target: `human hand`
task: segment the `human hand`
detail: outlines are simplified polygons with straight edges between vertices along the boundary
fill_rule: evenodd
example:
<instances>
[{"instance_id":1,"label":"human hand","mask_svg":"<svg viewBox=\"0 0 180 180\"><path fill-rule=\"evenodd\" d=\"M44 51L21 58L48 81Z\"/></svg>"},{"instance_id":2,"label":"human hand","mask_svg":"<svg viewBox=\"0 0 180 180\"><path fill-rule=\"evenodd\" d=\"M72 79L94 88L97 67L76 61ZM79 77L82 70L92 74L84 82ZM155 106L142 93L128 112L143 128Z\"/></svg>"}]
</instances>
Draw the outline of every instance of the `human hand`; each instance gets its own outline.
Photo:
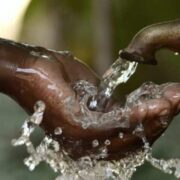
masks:
<instances>
[{"instance_id":1,"label":"human hand","mask_svg":"<svg viewBox=\"0 0 180 180\"><path fill-rule=\"evenodd\" d=\"M99 80L97 76L86 66L75 58L70 54L65 52L57 52L38 47L34 47L0 39L0 82L1 80L0 91L14 98L30 115L33 111L33 106L37 100L43 100L46 106L43 120L41 126L44 130L46 134L50 135L60 143L63 148L67 151L72 158L76 159L82 156L92 154L97 154L102 147L106 146L108 151L107 159L118 159L127 155L127 153L136 151L143 148L143 143L141 138L136 131L140 124L144 126L143 134L151 144L161 135L168 126L175 115L180 112L180 83L169 83L158 86L152 83L145 84L133 93L128 96L126 103L121 107L118 102L111 99L106 108L106 112L97 112L86 109L86 120L88 120L88 126L83 128L83 124L85 115L80 106L80 99L83 91L78 91L74 86L78 81L83 80L86 82L91 83L94 87L98 86ZM58 127L62 128L62 134L58 135L53 132ZM93 140L98 140L98 146L94 147ZM104 144L109 140L110 144ZM94 124L94 118L97 120Z\"/></svg>"}]
</instances>

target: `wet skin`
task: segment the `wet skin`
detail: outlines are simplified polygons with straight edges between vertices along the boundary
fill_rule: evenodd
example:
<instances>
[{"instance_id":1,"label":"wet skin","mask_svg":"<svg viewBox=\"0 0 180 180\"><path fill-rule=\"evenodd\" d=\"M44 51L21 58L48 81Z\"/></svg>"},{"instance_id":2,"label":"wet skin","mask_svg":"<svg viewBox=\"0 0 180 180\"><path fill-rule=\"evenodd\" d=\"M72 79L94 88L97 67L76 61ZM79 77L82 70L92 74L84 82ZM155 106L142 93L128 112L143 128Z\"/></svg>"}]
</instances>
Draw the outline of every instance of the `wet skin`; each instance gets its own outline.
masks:
<instances>
[{"instance_id":1,"label":"wet skin","mask_svg":"<svg viewBox=\"0 0 180 180\"><path fill-rule=\"evenodd\" d=\"M29 114L33 113L33 105L39 100L45 101L46 107L44 117L41 126L44 130L46 134L50 135L59 142L72 158L76 159L82 156L97 152L99 148L104 146L104 141L108 138L111 142L111 144L107 146L108 150L108 159L118 159L123 157L130 152L134 152L143 147L142 139L132 133L136 126L142 123L144 127L144 132L146 137L151 144L164 132L170 123L174 116L180 112L180 83L167 83L158 87L162 97L156 98L144 99L141 104L133 104L128 111L123 105L119 114L119 120L115 121L110 118L107 122L101 123L97 125L92 125L85 129L73 118L78 116L78 120L81 120L83 115L80 111L79 101L78 100L79 94L73 90L72 85L79 80L85 80L92 83L97 87L99 83L99 79L94 72L81 62L74 58L70 53L64 52L56 52L40 47L34 47L0 39L0 91L10 96L24 108ZM104 112L97 112L91 111L92 114L96 112L100 116L117 107L118 103L111 99L112 102L108 104ZM128 117L129 125L128 127L122 127L121 123L125 117ZM57 127L61 127L63 131L62 135L55 135L54 131ZM100 144L97 148L92 148L92 142L95 138L98 140ZM123 138L118 138L119 132L123 132L124 134ZM145 91L152 88L152 86L147 84ZM167 123L165 127L163 124L161 119L165 119Z\"/></svg>"}]
</instances>

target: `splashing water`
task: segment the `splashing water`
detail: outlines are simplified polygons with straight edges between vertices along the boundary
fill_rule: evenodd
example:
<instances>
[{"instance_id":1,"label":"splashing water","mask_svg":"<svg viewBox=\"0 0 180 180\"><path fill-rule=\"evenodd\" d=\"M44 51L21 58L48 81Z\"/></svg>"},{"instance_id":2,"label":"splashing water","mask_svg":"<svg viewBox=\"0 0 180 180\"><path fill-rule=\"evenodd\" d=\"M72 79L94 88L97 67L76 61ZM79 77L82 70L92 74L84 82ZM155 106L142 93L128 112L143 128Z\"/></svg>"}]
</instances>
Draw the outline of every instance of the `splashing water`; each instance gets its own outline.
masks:
<instances>
[{"instance_id":1,"label":"splashing water","mask_svg":"<svg viewBox=\"0 0 180 180\"><path fill-rule=\"evenodd\" d=\"M133 92L127 96L126 101L123 108L120 104L118 105L117 105L109 111L105 113L93 111L90 110L87 105L90 98L91 97L95 97L97 94L97 87L96 87L91 83L84 80L76 81L73 85L73 89L76 93L80 108L80 113L79 111L80 116L75 116L74 113L71 114L73 120L80 124L82 128L86 129L90 127L100 127L105 126L109 128L113 125L113 129L116 125L117 128L129 128L130 123L129 121L129 117L131 109L131 107L139 104L144 100L160 98L162 94L159 88L159 86L151 82L144 83L141 87ZM69 108L69 112L74 112L70 108ZM119 134L121 135L119 136L123 138L123 134ZM162 121L163 122L164 118Z\"/></svg>"},{"instance_id":2,"label":"splashing water","mask_svg":"<svg viewBox=\"0 0 180 180\"><path fill-rule=\"evenodd\" d=\"M101 111L106 103L107 100L112 96L113 92L118 85L124 83L126 83L131 76L135 73L138 63L136 62L132 62L124 60L119 57L104 74L99 87L97 96L94 96L91 100L89 104L89 108Z\"/></svg>"},{"instance_id":3,"label":"splashing water","mask_svg":"<svg viewBox=\"0 0 180 180\"><path fill-rule=\"evenodd\" d=\"M108 147L112 142L108 139L104 140L103 145L96 138L92 142L92 148L99 148L97 153L82 157L75 161L76 160L71 159L67 152L60 145L60 144L49 136L44 136L40 144L36 148L30 138L31 134L34 132L35 128L38 128L42 121L45 109L45 105L42 101L38 101L34 107L34 113L27 119L25 121L22 127L21 136L17 139L12 140L12 144L15 146L25 145L30 156L24 160L25 165L32 171L43 161L50 165L50 166L54 171L60 173L56 180L95 180L93 179L102 180L130 180L132 176L139 166L143 165L145 161L149 162L150 164L166 173L175 175L175 177L180 178L180 160L178 159L162 160L164 159L158 160L152 156L152 151L146 138L144 135L144 128L142 124L140 124L134 129L133 134L141 138L144 144L144 149L138 152L127 155L128 156L117 161L105 161L103 159L108 157ZM95 97L89 104L91 108L102 109L106 100L110 98L115 88L120 84L126 82L135 71L137 67L137 62L129 62L119 58L105 73L101 81L99 89L98 89L92 84L83 80L76 82L73 86L74 91L78 94L78 102L79 100L81 118L77 115L71 113L72 119L78 123L81 123L82 127L86 129L93 126L97 127L110 122L115 128L115 123L119 127L129 127L129 118L126 113L132 105L141 103L141 99L160 98L161 94L157 86L152 83L152 87L150 90L150 86L148 83L148 89L146 92L146 84L139 89L128 95L126 104L125 104L124 109L119 106L106 113L96 112L91 112L87 106L90 97ZM69 112L73 112L73 103L70 98L65 103ZM63 130L61 127L57 127L53 130L55 135L59 135L63 134ZM118 137L121 139L125 138L123 132L119 132ZM35 52L33 55L40 55ZM119 119L120 117L124 118Z\"/></svg>"},{"instance_id":4,"label":"splashing water","mask_svg":"<svg viewBox=\"0 0 180 180\"><path fill-rule=\"evenodd\" d=\"M107 139L104 143L104 147L101 147L99 154L93 154L89 156L85 156L75 161L69 157L67 152L61 147L60 147L59 143L48 136L45 136L41 143L35 148L32 141L31 143L30 137L33 132L39 125L42 121L45 109L45 105L42 101L38 101L35 106L33 115L26 119L22 127L21 136L17 139L12 140L12 143L14 146L25 145L30 156L24 160L25 165L27 165L30 171L34 170L36 166L40 164L43 161L50 165L50 166L54 171L60 173L56 180L80 180L95 180L93 179L102 180L106 180L110 179L119 180L130 180L132 176L139 166L143 165L145 161L149 162L153 166L161 170L166 173L175 175L175 177L180 178L180 159L160 160L152 157L152 151L147 140L143 133L144 132L143 125L139 124L135 129L133 133L142 139L144 143L144 150L134 153L129 154L126 158L121 159L117 161L110 161L98 160L99 158L103 158L107 157L107 147L111 142ZM63 133L62 128L58 127L53 131L57 134ZM99 142L95 139L92 143L92 147L99 147ZM119 136L123 139L123 134L120 132Z\"/></svg>"},{"instance_id":5,"label":"splashing water","mask_svg":"<svg viewBox=\"0 0 180 180\"><path fill-rule=\"evenodd\" d=\"M77 117L73 114L71 114L73 119L78 123L81 124L82 128L86 129L90 127L96 127L106 126L110 127L110 124L116 125L117 127L128 128L129 126L129 115L127 115L126 110L127 112L129 107L127 105L125 109L123 109L119 106L106 113L91 111L87 106L89 98L96 95L97 93L97 89L92 83L83 80L77 81L73 86L73 88L77 95L77 99L79 102L80 107L80 111L81 112L77 113L81 115L81 117L77 116Z\"/></svg>"}]
</instances>

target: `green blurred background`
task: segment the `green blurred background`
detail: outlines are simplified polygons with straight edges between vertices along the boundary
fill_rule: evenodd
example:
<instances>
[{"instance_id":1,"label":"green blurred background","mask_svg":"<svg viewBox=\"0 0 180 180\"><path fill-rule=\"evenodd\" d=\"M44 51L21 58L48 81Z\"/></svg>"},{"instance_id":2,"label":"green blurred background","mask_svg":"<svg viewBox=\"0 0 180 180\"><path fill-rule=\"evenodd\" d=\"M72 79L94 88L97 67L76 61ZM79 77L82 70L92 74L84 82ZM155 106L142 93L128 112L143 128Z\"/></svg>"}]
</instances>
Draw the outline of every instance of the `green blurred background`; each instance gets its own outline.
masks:
<instances>
[{"instance_id":1,"label":"green blurred background","mask_svg":"<svg viewBox=\"0 0 180 180\"><path fill-rule=\"evenodd\" d=\"M28 5L23 14L20 23L19 29L15 36L6 36L19 41L42 46L52 49L61 50L69 50L77 57L87 63L100 75L107 69L107 67L117 58L119 49L126 47L129 42L135 33L142 28L153 23L180 18L180 0L145 0L141 1L133 0L42 0L29 0ZM0 179L9 180L25 180L34 179L53 180L57 175L47 165L42 163L31 173L23 163L23 159L28 155L24 147L13 148L10 140L18 136L18 132L23 122L27 115L17 104L6 96L0 94L0 118L1 122L0 127ZM172 52L165 50L161 50L156 54L159 61L158 66L152 66L140 65L136 73L127 84L123 85L117 90L117 94L128 93L146 81L152 81L156 83L162 83L171 81L176 82L180 82L180 56L175 56ZM179 139L180 117L177 117L172 123L164 135L153 146L154 157L166 158L180 157L180 144ZM176 179L174 177L163 173L155 169L147 163L134 174L133 180L150 180L152 179L157 180L161 179L168 180ZM34 139L40 140L38 131ZM3 0L0 4L3 8ZM8 7L5 11L9 11Z\"/></svg>"}]
</instances>

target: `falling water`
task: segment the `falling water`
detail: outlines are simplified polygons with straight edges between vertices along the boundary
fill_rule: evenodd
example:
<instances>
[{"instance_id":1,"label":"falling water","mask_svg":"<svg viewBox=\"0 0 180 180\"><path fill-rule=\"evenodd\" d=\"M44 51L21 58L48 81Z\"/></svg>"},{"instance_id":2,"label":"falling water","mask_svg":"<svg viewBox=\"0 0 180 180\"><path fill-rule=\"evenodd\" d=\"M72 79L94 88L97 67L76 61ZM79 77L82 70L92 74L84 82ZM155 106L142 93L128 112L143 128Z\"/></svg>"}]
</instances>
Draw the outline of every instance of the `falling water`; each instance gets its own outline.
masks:
<instances>
[{"instance_id":1,"label":"falling water","mask_svg":"<svg viewBox=\"0 0 180 180\"><path fill-rule=\"evenodd\" d=\"M99 89L98 90L98 94L92 98L89 104L89 108L101 111L106 103L106 102L112 95L114 90L119 84L126 83L131 76L135 73L138 63L134 62L127 61L123 59L122 60L120 56L104 74L100 83Z\"/></svg>"}]
</instances>

